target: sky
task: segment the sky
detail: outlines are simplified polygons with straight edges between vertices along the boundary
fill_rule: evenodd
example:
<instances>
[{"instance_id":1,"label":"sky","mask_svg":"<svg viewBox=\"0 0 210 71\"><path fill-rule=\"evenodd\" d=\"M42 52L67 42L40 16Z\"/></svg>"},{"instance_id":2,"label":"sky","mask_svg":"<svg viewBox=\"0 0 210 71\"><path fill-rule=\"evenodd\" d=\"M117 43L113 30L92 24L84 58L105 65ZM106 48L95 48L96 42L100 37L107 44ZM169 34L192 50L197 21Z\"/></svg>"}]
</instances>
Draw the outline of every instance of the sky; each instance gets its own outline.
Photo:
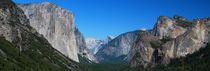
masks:
<instances>
[{"instance_id":1,"label":"sky","mask_svg":"<svg viewBox=\"0 0 210 71\"><path fill-rule=\"evenodd\" d=\"M189 19L190 20L197 18L203 18L210 17L210 0L13 0L15 3L24 4L28 3L51 2L59 6L68 10L74 14L75 18L75 23L76 25L86 38L91 37L99 39L106 39L108 35L109 36L115 36L115 37L123 33L136 30L143 29L152 29L157 20L158 16L166 16L173 17L174 15L178 15L183 16Z\"/></svg>"}]
</instances>

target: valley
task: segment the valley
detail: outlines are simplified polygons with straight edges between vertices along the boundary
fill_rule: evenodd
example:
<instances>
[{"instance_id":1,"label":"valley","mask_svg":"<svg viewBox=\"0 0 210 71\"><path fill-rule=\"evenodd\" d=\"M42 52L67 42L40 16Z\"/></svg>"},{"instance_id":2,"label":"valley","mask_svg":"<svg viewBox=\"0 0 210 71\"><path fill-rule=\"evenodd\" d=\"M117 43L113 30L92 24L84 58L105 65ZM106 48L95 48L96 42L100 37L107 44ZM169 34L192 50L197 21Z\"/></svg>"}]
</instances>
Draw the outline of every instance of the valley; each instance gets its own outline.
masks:
<instances>
[{"instance_id":1,"label":"valley","mask_svg":"<svg viewBox=\"0 0 210 71\"><path fill-rule=\"evenodd\" d=\"M210 17L198 17L191 19L179 15L169 16L165 16L159 15L156 19L152 28L150 29L138 29L121 33L116 36L108 36L104 39L99 39L92 37L87 37L86 32L81 32L81 28L78 27L75 17L79 17L72 11L64 8L55 3L47 2L42 2L23 4L17 4L11 0L1 0L0 3L0 71L208 71L210 67ZM112 32L117 30L107 31L104 32ZM87 24L84 26L93 26L88 24ZM100 28L94 29L95 30Z\"/></svg>"}]
</instances>

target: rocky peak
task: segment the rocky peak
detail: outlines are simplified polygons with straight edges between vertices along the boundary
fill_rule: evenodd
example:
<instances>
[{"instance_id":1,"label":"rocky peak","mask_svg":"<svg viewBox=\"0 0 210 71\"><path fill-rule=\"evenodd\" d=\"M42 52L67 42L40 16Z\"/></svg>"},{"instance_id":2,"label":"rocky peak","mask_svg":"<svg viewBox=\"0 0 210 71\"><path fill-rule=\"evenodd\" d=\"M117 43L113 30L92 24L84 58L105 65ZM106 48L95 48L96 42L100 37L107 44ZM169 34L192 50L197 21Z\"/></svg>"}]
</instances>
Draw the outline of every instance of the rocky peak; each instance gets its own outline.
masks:
<instances>
[{"instance_id":1,"label":"rocky peak","mask_svg":"<svg viewBox=\"0 0 210 71\"><path fill-rule=\"evenodd\" d=\"M39 4L48 5L53 5L53 3L49 2L43 2Z\"/></svg>"},{"instance_id":2,"label":"rocky peak","mask_svg":"<svg viewBox=\"0 0 210 71\"><path fill-rule=\"evenodd\" d=\"M114 36L110 36L110 34L107 38L108 42L112 40L113 38L114 40Z\"/></svg>"},{"instance_id":3,"label":"rocky peak","mask_svg":"<svg viewBox=\"0 0 210 71\"><path fill-rule=\"evenodd\" d=\"M133 31L125 33L122 34L116 37L110 41L106 44L102 46L102 48L94 55L97 57L98 61L103 62L108 62L112 61L117 62L122 62L120 61L125 62L127 60L127 56L130 51L131 47L136 40L139 32L140 32L138 29L137 31Z\"/></svg>"},{"instance_id":4,"label":"rocky peak","mask_svg":"<svg viewBox=\"0 0 210 71\"><path fill-rule=\"evenodd\" d=\"M169 63L170 59L173 58L179 57L182 56L186 56L188 54L194 53L194 52L199 50L201 48L205 46L208 41L209 43L209 36L210 34L208 33L209 29L206 27L210 27L206 25L210 23L204 20L207 20L205 19L197 19L199 20L194 20L190 28L182 35L181 35L173 40L170 41L162 46L163 50L163 51L165 54L164 58L163 59L163 64L165 64Z\"/></svg>"},{"instance_id":5,"label":"rocky peak","mask_svg":"<svg viewBox=\"0 0 210 71\"><path fill-rule=\"evenodd\" d=\"M93 54L96 54L101 47L105 44L106 44L105 41L101 40L98 40L94 38L86 38L87 47L90 49Z\"/></svg>"},{"instance_id":6,"label":"rocky peak","mask_svg":"<svg viewBox=\"0 0 210 71\"><path fill-rule=\"evenodd\" d=\"M183 20L178 16L173 17L176 19L172 19L166 16L160 16L157 21L157 22L154 27L153 32L154 35L159 37L159 39L162 39L164 37L176 38L178 36L182 34L186 31L186 28L184 28L180 26L176 25L178 24L180 20L179 19Z\"/></svg>"},{"instance_id":7,"label":"rocky peak","mask_svg":"<svg viewBox=\"0 0 210 71\"><path fill-rule=\"evenodd\" d=\"M176 15L172 17L174 18L172 19L177 20L187 20L185 17Z\"/></svg>"},{"instance_id":8,"label":"rocky peak","mask_svg":"<svg viewBox=\"0 0 210 71\"><path fill-rule=\"evenodd\" d=\"M187 20L187 19L180 16L175 16L174 19L171 19L165 16L160 16L162 17L159 17L154 29L153 30L153 35L142 36L146 34L147 33L141 34L140 33L138 40L133 44L130 54L129 52L130 57L129 58L131 66L132 67L140 66L147 67L152 67L156 65L157 64L168 64L172 58L177 58L183 56L187 56L185 55L193 53L197 51L201 48L207 45L206 44L208 41L209 43L209 35L210 37L209 30L209 25L210 23L208 18L206 19L199 19L192 21L193 22ZM146 39L148 38L152 38L154 40Z\"/></svg>"}]
</instances>

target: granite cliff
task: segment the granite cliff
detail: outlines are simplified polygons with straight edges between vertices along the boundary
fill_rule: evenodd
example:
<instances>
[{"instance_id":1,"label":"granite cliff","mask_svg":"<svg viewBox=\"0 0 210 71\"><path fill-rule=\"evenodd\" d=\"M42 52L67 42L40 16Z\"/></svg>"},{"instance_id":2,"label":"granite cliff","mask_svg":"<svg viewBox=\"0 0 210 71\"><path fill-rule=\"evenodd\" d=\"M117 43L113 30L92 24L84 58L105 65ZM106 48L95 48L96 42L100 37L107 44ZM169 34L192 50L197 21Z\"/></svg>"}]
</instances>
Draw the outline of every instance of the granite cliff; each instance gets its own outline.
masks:
<instances>
[{"instance_id":1,"label":"granite cliff","mask_svg":"<svg viewBox=\"0 0 210 71\"><path fill-rule=\"evenodd\" d=\"M172 59L187 56L185 55L191 54L197 51L201 48L206 46L206 45L209 41L209 35L210 37L209 30L209 18L199 19L195 19L191 21L181 16L175 16L172 18L170 18L166 16L161 16L159 17L158 17L157 21L153 29L144 31L142 30L135 31L122 34L104 45L102 47L95 55L100 62L114 62L119 61L124 62L128 61L131 67L136 67L140 66L145 67L153 67L159 64L167 65L171 60Z\"/></svg>"},{"instance_id":2,"label":"granite cliff","mask_svg":"<svg viewBox=\"0 0 210 71\"><path fill-rule=\"evenodd\" d=\"M140 66L147 67L154 67L155 65L160 64L166 65L171 62L169 61L172 59L182 57L193 53L197 51L201 48L206 46L207 42L209 42L209 26L210 22L209 18L200 19L196 19L192 21L190 21L180 16L174 16L174 18L169 18L165 16L161 16L157 21L157 22L152 32L141 32L139 33L143 33L138 36L138 39L134 44L132 47L131 51L129 54L129 60L131 67L136 67Z\"/></svg>"},{"instance_id":3,"label":"granite cliff","mask_svg":"<svg viewBox=\"0 0 210 71\"><path fill-rule=\"evenodd\" d=\"M81 33L76 27L74 23L74 17L73 13L70 12L65 9L58 6L54 4L47 2L42 2L44 3L39 3L27 4L17 5L23 10L30 21L30 26L32 26L34 28L47 39L52 46L59 51L70 58L71 59L77 62L79 62L78 55L88 58L90 60L96 61L95 57L90 52L87 48L84 39L83 35Z\"/></svg>"},{"instance_id":4,"label":"granite cliff","mask_svg":"<svg viewBox=\"0 0 210 71\"><path fill-rule=\"evenodd\" d=\"M29 20L26 15L25 15L23 10L15 5L12 1L8 0L1 0L0 3L0 70L3 71L81 71L77 63L68 58L52 47L48 41L40 34L34 29L31 26L30 28L30 24Z\"/></svg>"}]
</instances>

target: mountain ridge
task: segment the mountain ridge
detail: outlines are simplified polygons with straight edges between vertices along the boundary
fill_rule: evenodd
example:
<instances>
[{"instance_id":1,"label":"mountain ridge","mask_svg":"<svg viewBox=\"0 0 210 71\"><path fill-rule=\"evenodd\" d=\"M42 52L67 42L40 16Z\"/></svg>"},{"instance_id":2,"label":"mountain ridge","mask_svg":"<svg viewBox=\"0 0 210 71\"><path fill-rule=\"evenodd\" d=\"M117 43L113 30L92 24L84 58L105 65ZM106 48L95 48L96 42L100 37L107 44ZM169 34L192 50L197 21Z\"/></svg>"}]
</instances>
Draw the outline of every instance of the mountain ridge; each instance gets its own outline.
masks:
<instances>
[{"instance_id":1,"label":"mountain ridge","mask_svg":"<svg viewBox=\"0 0 210 71\"><path fill-rule=\"evenodd\" d=\"M130 53L133 54L133 57L129 58L131 59L130 61L131 67L141 66L146 67L152 67L156 65L157 64L162 64L166 65L171 62L169 61L174 58L178 58L181 56L185 56L188 54L194 53L196 51L205 46L208 41L209 43L209 32L208 34L209 28L208 30L209 19L198 19L193 21L191 22L193 23L185 23L185 20L176 20L176 22L173 22L173 27L179 26L180 22L178 24L177 21L179 21L183 22L183 23L192 25L193 26L188 26L186 31L184 30L181 31L182 33L184 31L184 33L172 35L170 33L171 30L167 32L169 32L170 35L168 35L168 33L161 33L164 31L161 31L157 32L161 35L156 35L152 33L143 37L138 37L142 40L140 41L136 41L134 45L138 45L137 46L133 46L134 51L131 52L137 52L135 53ZM160 22L156 23L161 25L157 27L160 29L163 30L168 30L166 26L161 26L167 24L168 25L166 22L172 23L168 20L170 18L162 17L163 19L167 19L163 21L165 22ZM180 32L180 31L179 29L174 29L173 32ZM145 38L153 38L153 39L148 41L147 39L143 39ZM167 26L170 27L172 26ZM147 37L150 36L152 37ZM156 31L155 29L154 31ZM140 45L142 46L139 46ZM150 58L147 58L148 57ZM135 59L132 59L133 58Z\"/></svg>"},{"instance_id":2,"label":"mountain ridge","mask_svg":"<svg viewBox=\"0 0 210 71\"><path fill-rule=\"evenodd\" d=\"M116 43L120 43L123 41L119 39L116 38L120 38L120 36L130 33L135 33L133 32L123 33L114 39L109 42L109 43L103 46L95 56L97 57L99 61L104 62L110 61L114 59L118 59L118 57L120 57L120 61L124 62L127 61L130 65L132 67L136 67L140 66L147 67L153 67L159 64L167 65L170 61L171 59L186 55L194 52L205 46L206 44L209 40L208 27L207 29L209 22L209 18L200 19L196 19L192 21L190 21L185 18L181 16L176 15L172 18L165 16L160 16L157 20L156 24L155 24L153 29L144 31L140 31L140 30L135 31L137 34L133 36L127 36L130 37L137 37L133 39L135 40L130 40L132 41L128 52L122 59L120 54L120 56L114 56L119 53L112 53L117 51L118 50L125 47L114 46L116 45L106 46L106 45ZM126 45L127 42L122 43ZM118 41L113 41L115 40L120 40ZM190 46L192 47L187 47ZM111 48L114 47L116 48Z\"/></svg>"}]
</instances>

